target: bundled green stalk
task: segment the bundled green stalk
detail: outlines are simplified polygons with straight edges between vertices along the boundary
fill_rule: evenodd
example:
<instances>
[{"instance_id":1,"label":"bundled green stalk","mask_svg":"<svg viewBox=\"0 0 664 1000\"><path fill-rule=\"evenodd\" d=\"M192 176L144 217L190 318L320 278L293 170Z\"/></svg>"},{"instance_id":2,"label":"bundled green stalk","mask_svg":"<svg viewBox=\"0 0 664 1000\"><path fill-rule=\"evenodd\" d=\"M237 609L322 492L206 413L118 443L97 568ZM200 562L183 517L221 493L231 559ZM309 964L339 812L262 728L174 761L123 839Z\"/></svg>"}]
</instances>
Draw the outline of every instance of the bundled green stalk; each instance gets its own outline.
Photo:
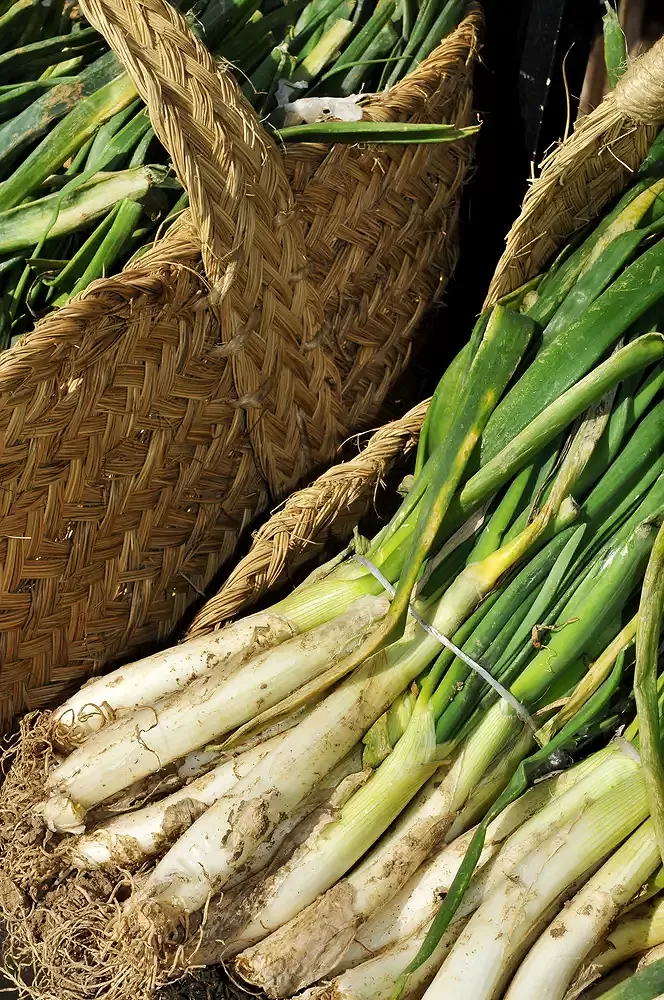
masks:
<instances>
[{"instance_id":1,"label":"bundled green stalk","mask_svg":"<svg viewBox=\"0 0 664 1000\"><path fill-rule=\"evenodd\" d=\"M47 771L36 812L54 836L47 842L56 881L63 871L143 871L106 926L103 947L126 990L142 988L146 967L157 982L177 962L235 960L235 971L273 997L287 997L330 977L346 1000L426 989L429 996L560 1000L628 903L661 865L661 714L664 685L658 661L664 514L664 310L664 191L659 146L620 203L542 277L484 314L442 380L428 414L409 490L391 521L368 543L352 547L267 610L92 681L54 712L49 737L60 752ZM634 710L638 717L620 739L610 741ZM78 196L107 182L82 181Z\"/></svg>"}]
</instances>

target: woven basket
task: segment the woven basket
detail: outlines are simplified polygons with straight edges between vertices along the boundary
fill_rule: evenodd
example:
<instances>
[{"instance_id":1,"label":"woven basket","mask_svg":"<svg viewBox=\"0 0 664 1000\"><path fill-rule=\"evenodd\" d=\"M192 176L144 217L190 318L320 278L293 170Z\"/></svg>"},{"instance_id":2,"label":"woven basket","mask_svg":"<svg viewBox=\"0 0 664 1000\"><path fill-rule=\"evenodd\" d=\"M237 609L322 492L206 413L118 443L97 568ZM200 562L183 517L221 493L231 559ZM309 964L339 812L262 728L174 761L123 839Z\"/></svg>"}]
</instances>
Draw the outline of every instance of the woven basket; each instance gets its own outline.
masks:
<instances>
[{"instance_id":1,"label":"woven basket","mask_svg":"<svg viewBox=\"0 0 664 1000\"><path fill-rule=\"evenodd\" d=\"M592 113L578 123L572 135L548 155L524 201L520 215L508 235L506 249L498 264L485 303L485 308L536 275L566 239L593 218L620 192L642 159L664 120L664 38L633 64L617 88ZM347 537L396 458L416 444L429 400L425 400L402 418L383 426L355 459L328 470L309 487L294 493L277 513L260 528L246 557L239 562L218 593L205 604L192 624L189 636L216 629L282 581L296 566L319 555L331 534L339 540Z\"/></svg>"},{"instance_id":2,"label":"woven basket","mask_svg":"<svg viewBox=\"0 0 664 1000\"><path fill-rule=\"evenodd\" d=\"M131 656L142 643L163 640L234 549L239 535L261 512L334 457L344 437L374 423L388 390L407 360L415 325L439 292L452 266L460 189L473 149L468 139L455 144L363 149L304 144L281 150L270 140L225 65L218 66L166 0L80 0L86 16L98 27L131 75L190 198L191 208L135 267L95 283L75 301L44 319L22 344L0 358L0 720L61 698L64 688L118 655ZM472 3L462 24L409 78L365 108L368 119L471 123L471 73L476 59L482 12Z\"/></svg>"},{"instance_id":3,"label":"woven basket","mask_svg":"<svg viewBox=\"0 0 664 1000\"><path fill-rule=\"evenodd\" d=\"M104 996L107 969L96 960L97 937L117 908L115 874L106 880L98 874L74 886L72 900L68 899L66 880L45 891L38 878L43 853L43 831L33 825L31 808L42 783L50 752L47 715L27 720L15 747L15 759L0 790L0 850L4 857L0 881L0 911L4 924L8 959L30 971L29 994L40 1000L62 996L65 982L68 996L80 1000ZM664 123L664 41L632 69L624 84L578 127L574 134L546 161L541 177L534 183L512 232L489 293L491 301L538 270L563 239L596 213L619 191L645 152L659 125ZM248 556L240 562L227 584L196 621L196 631L208 630L249 603L319 542L334 526L346 532L393 463L416 439L426 410L426 401L403 418L380 429L359 456L326 472L308 489L294 493L260 531ZM169 1000L194 995L186 980L164 996ZM215 987L215 972L211 972L200 988L211 996ZM224 970L218 968L219 996L226 995ZM533 259L528 261L528 249L535 247Z\"/></svg>"}]
</instances>

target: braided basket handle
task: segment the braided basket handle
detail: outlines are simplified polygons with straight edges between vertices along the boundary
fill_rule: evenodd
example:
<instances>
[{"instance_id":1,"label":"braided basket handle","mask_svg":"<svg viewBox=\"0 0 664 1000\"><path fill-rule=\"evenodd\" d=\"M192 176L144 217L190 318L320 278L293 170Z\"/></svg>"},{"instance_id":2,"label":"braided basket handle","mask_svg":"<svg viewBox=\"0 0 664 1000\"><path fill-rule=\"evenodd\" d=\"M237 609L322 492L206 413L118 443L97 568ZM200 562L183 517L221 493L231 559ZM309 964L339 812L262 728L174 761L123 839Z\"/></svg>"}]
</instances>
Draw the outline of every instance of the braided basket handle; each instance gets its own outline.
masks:
<instances>
[{"instance_id":1,"label":"braided basket handle","mask_svg":"<svg viewBox=\"0 0 664 1000\"><path fill-rule=\"evenodd\" d=\"M190 626L186 637L200 635L213 630L258 599L283 579L285 568L292 570L300 559L310 559L313 549L322 548L325 530L335 526L343 536L344 529L357 522L356 503L366 500L367 484L376 486L390 470L397 455L404 456L416 445L430 400L425 399L400 418L385 425L375 432L361 452L350 460L331 467L307 487L293 493L284 504L255 534L250 551L235 567L219 592L209 599Z\"/></svg>"},{"instance_id":2,"label":"braided basket handle","mask_svg":"<svg viewBox=\"0 0 664 1000\"><path fill-rule=\"evenodd\" d=\"M230 618L245 612L248 606L282 582L293 569L321 552L331 534L345 538L397 459L416 445L429 401L425 400L400 418L380 428L356 457L330 468L308 486L293 493L253 537L249 552L237 563L217 594L210 598L191 624L188 635L202 634L219 627ZM470 2L462 22L416 70L390 90L371 99L367 116L376 120L412 120L415 107L416 120L458 120L464 124L470 121L472 98L471 77L478 54L483 20L480 5ZM294 186L301 196L311 182L322 181L317 172L325 160L314 144L303 144L289 156L288 165L294 177ZM454 158L442 177L439 193L450 205L448 234L454 231L456 212L454 204L467 162ZM330 154L323 168L327 173L347 167L348 158L339 158L338 149ZM419 159L414 165L410 158L403 162L415 173L431 169Z\"/></svg>"},{"instance_id":3,"label":"braided basket handle","mask_svg":"<svg viewBox=\"0 0 664 1000\"><path fill-rule=\"evenodd\" d=\"M320 294L308 272L304 233L280 153L241 92L227 66L219 65L189 29L183 17L165 0L80 0L85 16L100 30L128 72L146 104L156 134L170 153L177 173L190 197L191 213L163 239L166 245L182 236L198 241L210 289L204 303L210 339L220 337L231 375L235 406L248 446L244 461L254 463L269 495L280 497L301 477L310 461L323 462L330 457L341 430L335 368L314 339L324 317ZM314 397L316 419L307 428L306 455L299 426L298 394ZM228 495L231 506L237 501L231 489ZM151 262L148 254L140 263L144 267Z\"/></svg>"},{"instance_id":4,"label":"braided basket handle","mask_svg":"<svg viewBox=\"0 0 664 1000\"><path fill-rule=\"evenodd\" d=\"M649 50L633 62L614 90L608 94L596 109L579 121L573 133L543 160L540 175L527 193L519 216L507 236L507 245L494 274L485 303L485 308L539 273L546 262L568 237L599 213L623 188L633 170L640 164L664 119L664 37Z\"/></svg>"},{"instance_id":5,"label":"braided basket handle","mask_svg":"<svg viewBox=\"0 0 664 1000\"><path fill-rule=\"evenodd\" d=\"M293 197L278 150L263 129L251 105L245 99L228 69L217 65L207 48L193 35L183 17L165 0L80 0L84 15L103 35L131 77L141 98L146 103L155 133L171 155L177 175L188 193L193 217L200 240L203 262L217 302L224 298L239 271L245 266L254 275L269 281L271 269L282 267L284 257L292 271L304 265L304 243L298 226L285 224L293 219ZM283 240L289 243L284 254Z\"/></svg>"}]
</instances>

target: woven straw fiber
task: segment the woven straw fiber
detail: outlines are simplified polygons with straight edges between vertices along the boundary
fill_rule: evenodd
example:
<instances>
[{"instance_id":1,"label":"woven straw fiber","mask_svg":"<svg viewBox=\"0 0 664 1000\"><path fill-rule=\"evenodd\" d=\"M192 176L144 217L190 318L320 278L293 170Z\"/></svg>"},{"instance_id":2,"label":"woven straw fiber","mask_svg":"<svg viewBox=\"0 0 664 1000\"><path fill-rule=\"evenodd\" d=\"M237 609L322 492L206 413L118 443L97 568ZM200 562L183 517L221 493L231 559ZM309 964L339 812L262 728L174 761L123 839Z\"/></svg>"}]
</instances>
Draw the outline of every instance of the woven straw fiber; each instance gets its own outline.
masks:
<instances>
[{"instance_id":1,"label":"woven straw fiber","mask_svg":"<svg viewBox=\"0 0 664 1000\"><path fill-rule=\"evenodd\" d=\"M632 172L642 160L664 119L664 39L660 39L655 46L635 61L616 87L591 114L580 120L573 134L544 160L540 177L527 194L519 217L508 235L506 249L499 261L484 305L489 304L535 275L564 240L598 214L624 187Z\"/></svg>"},{"instance_id":2,"label":"woven straw fiber","mask_svg":"<svg viewBox=\"0 0 664 1000\"><path fill-rule=\"evenodd\" d=\"M615 91L606 97L600 106L578 123L574 133L545 158L539 175L524 200L521 213L508 234L507 247L497 266L485 304L489 305L538 273L555 250L573 233L596 215L623 187L646 152L664 118L664 39L633 63ZM415 444L428 403L426 399L420 406L376 432L358 458L330 470L307 489L294 493L285 505L259 530L246 557L239 562L220 590L199 612L189 632L193 635L217 628L278 583L294 566L320 551L320 544L330 532L346 538L355 523L406 441ZM329 508L332 496L337 510Z\"/></svg>"},{"instance_id":3,"label":"woven straw fiber","mask_svg":"<svg viewBox=\"0 0 664 1000\"><path fill-rule=\"evenodd\" d=\"M301 145L282 151L270 140L224 65L217 65L166 0L82 0L81 6L126 66L189 194L191 207L139 263L113 278L97 281L75 301L44 319L19 347L0 356L0 719L61 699L64 688L119 655L132 656L144 642L163 641L235 547L239 535L259 513L332 458L344 437L373 423L389 386L407 359L413 328L450 268L459 191L472 151L472 142L384 152ZM368 117L470 122L470 85L482 18L474 5L459 28L412 76L366 109Z\"/></svg>"},{"instance_id":4,"label":"woven straw fiber","mask_svg":"<svg viewBox=\"0 0 664 1000\"><path fill-rule=\"evenodd\" d=\"M454 265L460 190L469 165L472 148L469 143L450 145L369 148L307 144L286 148L285 165L304 226L308 270L325 303L325 324L320 333L332 352L341 378L343 408L351 428L371 426L391 385L408 360L413 334L424 312L442 291ZM372 121L447 121L465 125L472 123L472 97L468 75L476 51L481 23L481 11L474 6L459 30L399 85L368 103L362 117ZM447 237L441 241L441 227Z\"/></svg>"}]
</instances>

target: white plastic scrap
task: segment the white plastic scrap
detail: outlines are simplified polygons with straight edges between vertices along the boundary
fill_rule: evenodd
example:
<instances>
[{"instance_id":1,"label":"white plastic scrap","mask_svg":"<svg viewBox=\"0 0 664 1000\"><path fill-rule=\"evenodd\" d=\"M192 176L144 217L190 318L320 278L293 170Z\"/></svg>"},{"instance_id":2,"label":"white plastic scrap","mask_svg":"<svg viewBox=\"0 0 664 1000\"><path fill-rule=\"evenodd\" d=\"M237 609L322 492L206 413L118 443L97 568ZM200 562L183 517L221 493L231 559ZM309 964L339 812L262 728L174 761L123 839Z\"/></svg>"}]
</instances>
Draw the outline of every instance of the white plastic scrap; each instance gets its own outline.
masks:
<instances>
[{"instance_id":1,"label":"white plastic scrap","mask_svg":"<svg viewBox=\"0 0 664 1000\"><path fill-rule=\"evenodd\" d=\"M275 92L275 96L277 107L287 107L290 100L298 90L306 89L308 85L305 81L291 81L280 78Z\"/></svg>"},{"instance_id":2,"label":"white plastic scrap","mask_svg":"<svg viewBox=\"0 0 664 1000\"><path fill-rule=\"evenodd\" d=\"M358 103L366 95L358 94L342 98L335 97L327 98L318 97L304 98L291 102L285 102L282 106L285 113L285 126L308 124L323 120L332 119L343 121L358 121L362 119L362 109Z\"/></svg>"}]
</instances>

